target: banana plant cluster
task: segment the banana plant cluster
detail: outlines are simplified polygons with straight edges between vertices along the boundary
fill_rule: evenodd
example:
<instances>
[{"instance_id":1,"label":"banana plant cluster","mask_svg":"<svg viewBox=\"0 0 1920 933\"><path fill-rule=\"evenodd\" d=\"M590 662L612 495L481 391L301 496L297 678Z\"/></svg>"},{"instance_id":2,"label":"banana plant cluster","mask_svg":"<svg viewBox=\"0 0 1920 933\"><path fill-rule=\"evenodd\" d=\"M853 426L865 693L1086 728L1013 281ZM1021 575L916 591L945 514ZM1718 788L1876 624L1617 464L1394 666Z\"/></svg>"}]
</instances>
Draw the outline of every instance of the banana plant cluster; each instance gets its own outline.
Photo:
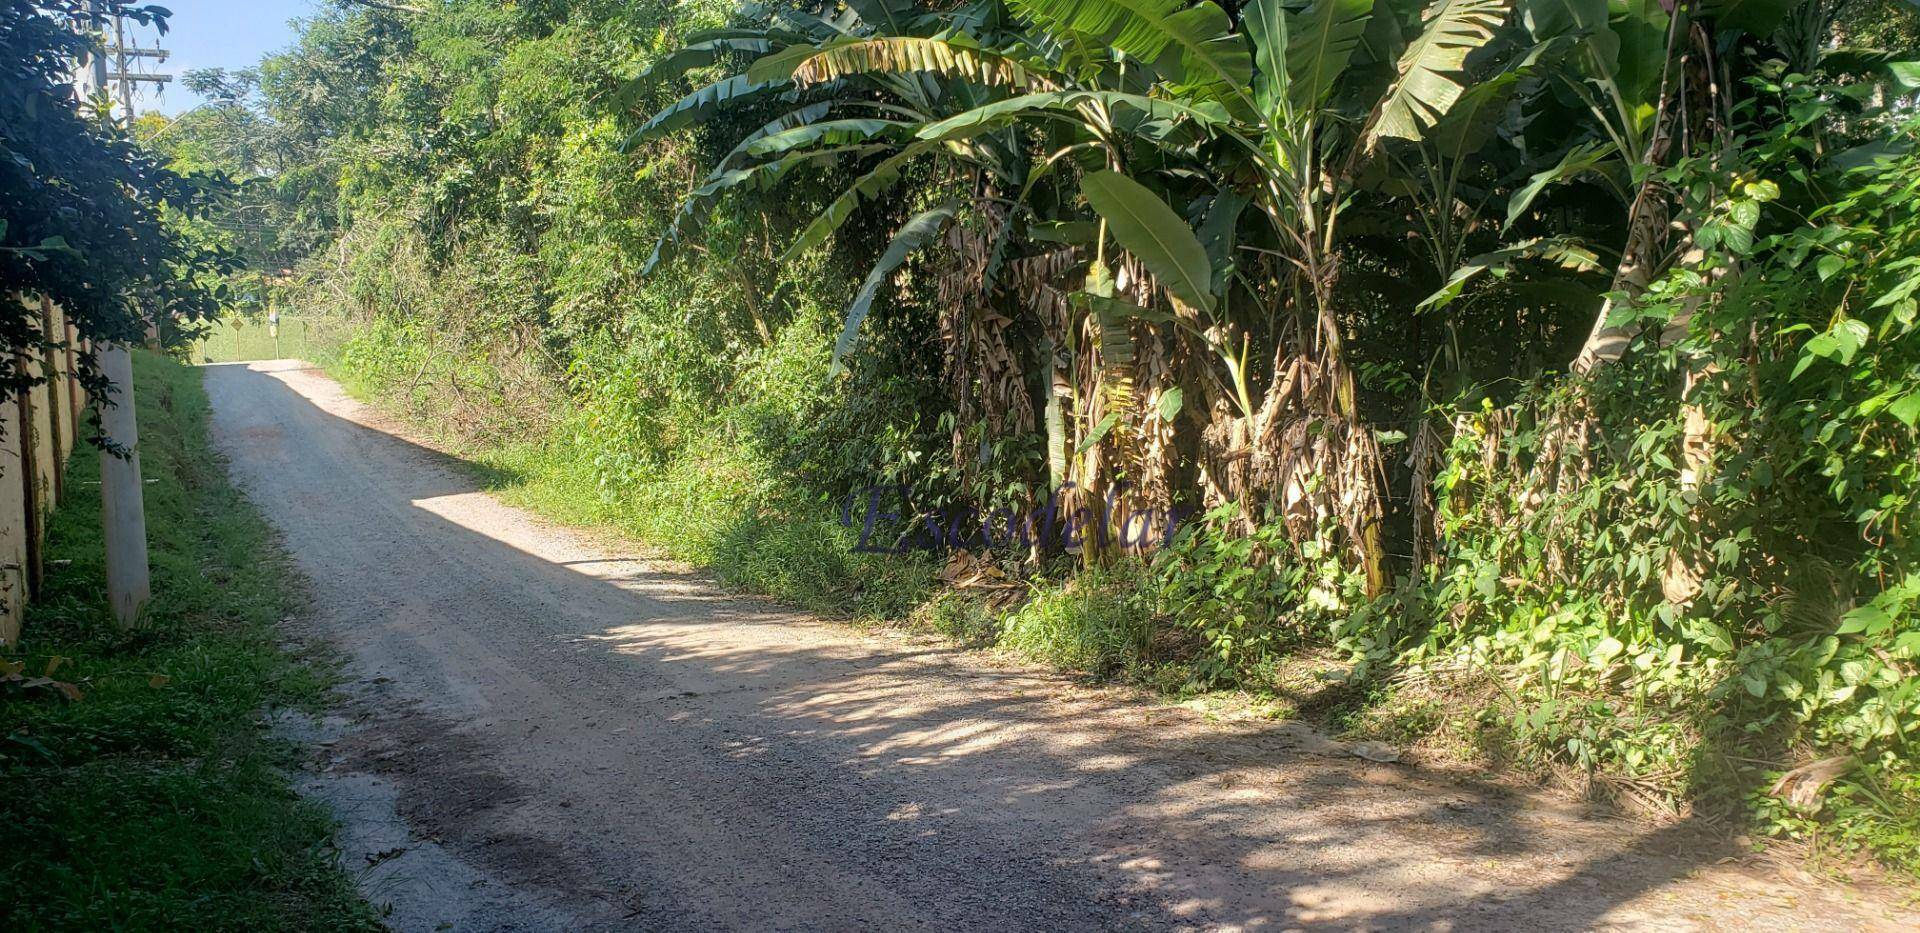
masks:
<instances>
[{"instance_id":1,"label":"banana plant cluster","mask_svg":"<svg viewBox=\"0 0 1920 933\"><path fill-rule=\"evenodd\" d=\"M849 0L826 11L744 8L735 27L698 34L635 81L637 86L721 73L650 115L634 134L635 144L724 114L764 114L689 194L648 265L662 261L728 193L770 190L828 164L852 169L853 181L786 245L787 259L822 246L867 203L898 196L908 181L933 199L899 226L847 310L835 362L854 349L867 314L917 252L942 244L929 264L966 272L944 289L957 327L1011 329L1030 340L950 340L950 363L977 387L984 362L952 359L968 347L1025 346L1011 373L1044 414L1051 486L1075 485L1096 509L1120 477L1167 500L1197 493L1209 506L1235 500L1306 535L1337 525L1352 565L1376 592L1386 585L1386 460L1351 359L1359 280L1400 281L1395 312L1453 335L1451 319L1497 288L1502 301L1581 319L1583 366L1619 353L1604 294L1629 293L1677 258L1673 193L1660 188L1659 169L1684 151L1705 148L1731 105L1730 69L1740 43L1798 23L1795 0L1430 0L1253 0L1231 11L1207 0L981 0L933 11L908 0ZM1601 221L1559 224L1546 206L1570 186L1602 193ZM1457 347L1433 365L1460 367Z\"/></svg>"}]
</instances>

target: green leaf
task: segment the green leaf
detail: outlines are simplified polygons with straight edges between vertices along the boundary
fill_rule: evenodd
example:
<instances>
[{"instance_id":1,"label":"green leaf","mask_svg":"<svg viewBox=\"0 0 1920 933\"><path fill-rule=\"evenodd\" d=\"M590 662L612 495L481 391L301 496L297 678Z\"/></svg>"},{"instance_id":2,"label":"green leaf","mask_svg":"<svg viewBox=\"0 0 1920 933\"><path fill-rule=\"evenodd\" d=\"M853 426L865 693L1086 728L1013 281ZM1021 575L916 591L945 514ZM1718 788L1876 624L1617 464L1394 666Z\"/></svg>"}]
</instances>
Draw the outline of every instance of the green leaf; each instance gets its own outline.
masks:
<instances>
[{"instance_id":1,"label":"green leaf","mask_svg":"<svg viewBox=\"0 0 1920 933\"><path fill-rule=\"evenodd\" d=\"M1595 663L1603 666L1609 663L1625 650L1625 645L1617 639L1612 637L1605 637L1594 647L1591 657Z\"/></svg>"},{"instance_id":2,"label":"green leaf","mask_svg":"<svg viewBox=\"0 0 1920 933\"><path fill-rule=\"evenodd\" d=\"M1120 412L1114 412L1106 415L1080 444L1073 450L1076 456L1086 451L1099 443L1120 421Z\"/></svg>"},{"instance_id":3,"label":"green leaf","mask_svg":"<svg viewBox=\"0 0 1920 933\"><path fill-rule=\"evenodd\" d=\"M743 74L749 82L769 85L791 82L795 71L802 63L842 44L857 41L851 37L835 37L819 44L796 44L764 56L752 62Z\"/></svg>"},{"instance_id":4,"label":"green leaf","mask_svg":"<svg viewBox=\"0 0 1920 933\"><path fill-rule=\"evenodd\" d=\"M878 30L891 35L901 35L909 26L914 5L913 0L847 0L847 5L852 8L862 21Z\"/></svg>"},{"instance_id":5,"label":"green leaf","mask_svg":"<svg viewBox=\"0 0 1920 933\"><path fill-rule=\"evenodd\" d=\"M1161 420L1171 422L1179 413L1183 407L1184 395L1183 389L1177 386L1169 389L1162 393L1157 408L1158 414Z\"/></svg>"},{"instance_id":6,"label":"green leaf","mask_svg":"<svg viewBox=\"0 0 1920 933\"><path fill-rule=\"evenodd\" d=\"M632 96L660 82L676 78L693 69L713 65L729 52L764 54L774 49L774 42L764 35L750 36L724 36L691 43L673 52L645 68L629 82L623 93Z\"/></svg>"},{"instance_id":7,"label":"green leaf","mask_svg":"<svg viewBox=\"0 0 1920 933\"><path fill-rule=\"evenodd\" d=\"M898 134L913 127L911 123L879 119L845 119L805 124L777 131L747 143L744 149L746 155L761 156L783 153L791 149L820 142L830 145L846 145L861 142L883 134Z\"/></svg>"},{"instance_id":8,"label":"green leaf","mask_svg":"<svg viewBox=\"0 0 1920 933\"><path fill-rule=\"evenodd\" d=\"M1468 88L1430 135L1436 150L1441 157L1454 160L1462 160L1481 150L1506 118L1510 99L1528 70L1525 66L1510 69Z\"/></svg>"},{"instance_id":9,"label":"green leaf","mask_svg":"<svg viewBox=\"0 0 1920 933\"><path fill-rule=\"evenodd\" d=\"M1039 111L1071 111L1085 103L1098 102L1110 108L1126 108L1136 111L1153 120L1191 120L1207 128L1227 123L1227 116L1218 104L1196 105L1119 92L1061 91L1045 91L1001 99L923 126L915 135L924 140L954 138L988 130Z\"/></svg>"},{"instance_id":10,"label":"green leaf","mask_svg":"<svg viewBox=\"0 0 1920 933\"><path fill-rule=\"evenodd\" d=\"M1284 81L1286 97L1296 110L1307 111L1319 107L1347 67L1366 32L1376 0L1318 0L1294 13L1284 13L1284 0L1257 0L1247 8L1244 21L1260 72L1262 107L1273 108L1276 77Z\"/></svg>"},{"instance_id":11,"label":"green leaf","mask_svg":"<svg viewBox=\"0 0 1920 933\"><path fill-rule=\"evenodd\" d=\"M1381 103L1378 116L1368 134L1368 147L1374 146L1382 136L1418 140L1449 111L1465 89L1459 77L1469 54L1489 42L1507 15L1506 0L1436 0L1425 15L1423 30L1408 46L1397 65L1398 76Z\"/></svg>"},{"instance_id":12,"label":"green leaf","mask_svg":"<svg viewBox=\"0 0 1920 933\"><path fill-rule=\"evenodd\" d=\"M1609 24L1618 41L1617 69L1602 75L1603 83L1610 81L1624 111L1621 115L1639 132L1649 132L1655 114L1663 73L1667 70L1669 51L1670 15L1663 5L1663 0L1611 0Z\"/></svg>"},{"instance_id":13,"label":"green leaf","mask_svg":"<svg viewBox=\"0 0 1920 933\"><path fill-rule=\"evenodd\" d=\"M697 189L684 200L668 228L656 242L654 249L639 274L643 278L652 274L671 246L698 227L707 211L722 193L737 187L746 187L750 190L764 190L772 187L792 169L804 163L827 161L847 152L860 151L871 147L848 147L848 149L795 154L780 160L740 169L718 169Z\"/></svg>"},{"instance_id":14,"label":"green leaf","mask_svg":"<svg viewBox=\"0 0 1920 933\"><path fill-rule=\"evenodd\" d=\"M937 237L955 214L956 205L945 204L921 213L908 220L895 234L883 254L867 276L860 290L846 311L842 331L837 340L832 355L832 372L837 373L843 368L843 359L857 341L860 328L870 310L877 292L891 274L903 264L910 255Z\"/></svg>"},{"instance_id":15,"label":"green leaf","mask_svg":"<svg viewBox=\"0 0 1920 933\"><path fill-rule=\"evenodd\" d=\"M1890 62L1884 67L1898 89L1904 92L1920 89L1920 61Z\"/></svg>"},{"instance_id":16,"label":"green leaf","mask_svg":"<svg viewBox=\"0 0 1920 933\"><path fill-rule=\"evenodd\" d=\"M1586 76L1605 82L1617 81L1622 40L1611 26L1608 0L1517 0L1517 8L1529 34L1541 45L1536 51L1545 52L1556 42L1566 43L1567 52L1556 49L1563 61L1587 72Z\"/></svg>"},{"instance_id":17,"label":"green leaf","mask_svg":"<svg viewBox=\"0 0 1920 933\"><path fill-rule=\"evenodd\" d=\"M1764 38L1783 23L1789 14L1805 0L1704 0L1703 8L1721 30L1734 29L1759 38Z\"/></svg>"},{"instance_id":18,"label":"green leaf","mask_svg":"<svg viewBox=\"0 0 1920 933\"><path fill-rule=\"evenodd\" d=\"M1312 6L1289 18L1289 43L1287 53L1289 76L1289 97L1295 107L1302 110L1314 109L1325 99L1346 69L1361 41L1374 10L1375 0L1315 0Z\"/></svg>"},{"instance_id":19,"label":"green leaf","mask_svg":"<svg viewBox=\"0 0 1920 933\"><path fill-rule=\"evenodd\" d=\"M1908 394L1891 404L1886 411L1909 427L1914 427L1920 420L1920 390Z\"/></svg>"},{"instance_id":20,"label":"green leaf","mask_svg":"<svg viewBox=\"0 0 1920 933\"><path fill-rule=\"evenodd\" d=\"M784 82L756 83L743 74L730 77L698 89L658 112L630 136L627 142L629 147L648 139L658 137L706 117L726 104L743 101L763 93Z\"/></svg>"},{"instance_id":21,"label":"green leaf","mask_svg":"<svg viewBox=\"0 0 1920 933\"><path fill-rule=\"evenodd\" d=\"M1571 148L1555 166L1534 174L1526 184L1512 195L1509 202L1507 218L1502 231L1510 229L1529 208L1532 202L1549 186L1562 183L1587 173L1600 171L1605 164L1617 154L1617 149L1609 142L1591 142Z\"/></svg>"},{"instance_id":22,"label":"green leaf","mask_svg":"<svg viewBox=\"0 0 1920 933\"><path fill-rule=\"evenodd\" d=\"M1828 161L1835 167L1845 172L1876 168L1881 167L1906 154L1910 147L1906 140L1895 138L1883 138L1844 150L1831 156Z\"/></svg>"},{"instance_id":23,"label":"green leaf","mask_svg":"<svg viewBox=\"0 0 1920 933\"><path fill-rule=\"evenodd\" d=\"M1256 101L1264 113L1271 114L1276 103L1284 93L1290 77L1287 61L1288 31L1287 15L1284 0L1253 0L1242 10L1242 27L1251 43L1255 73L1253 78Z\"/></svg>"},{"instance_id":24,"label":"green leaf","mask_svg":"<svg viewBox=\"0 0 1920 933\"><path fill-rule=\"evenodd\" d=\"M1839 626L1835 631L1836 635L1863 634L1873 635L1892 627L1892 619L1885 610L1874 603L1857 607L1844 615Z\"/></svg>"},{"instance_id":25,"label":"green leaf","mask_svg":"<svg viewBox=\"0 0 1920 933\"><path fill-rule=\"evenodd\" d=\"M818 102L793 110L762 125L744 137L718 163L710 181L722 171L736 165L746 157L750 148L761 139L812 123L824 117L830 108L830 103Z\"/></svg>"},{"instance_id":26,"label":"green leaf","mask_svg":"<svg viewBox=\"0 0 1920 933\"><path fill-rule=\"evenodd\" d=\"M945 138L952 134L965 135L996 126L1034 111L1053 109L1072 109L1080 92L1062 91L1044 91L1000 99L923 126L915 135L921 140L936 140Z\"/></svg>"},{"instance_id":27,"label":"green leaf","mask_svg":"<svg viewBox=\"0 0 1920 933\"><path fill-rule=\"evenodd\" d=\"M1204 249L1188 224L1151 190L1119 172L1101 170L1082 179L1082 190L1092 207L1108 224L1110 230L1121 246L1138 258L1171 293L1192 307L1212 311L1211 265Z\"/></svg>"},{"instance_id":28,"label":"green leaf","mask_svg":"<svg viewBox=\"0 0 1920 933\"><path fill-rule=\"evenodd\" d=\"M1859 351L1871 337L1870 327L1863 321L1849 318L1836 324L1828 333L1832 335L1834 354L1843 365L1851 363Z\"/></svg>"},{"instance_id":29,"label":"green leaf","mask_svg":"<svg viewBox=\"0 0 1920 933\"><path fill-rule=\"evenodd\" d=\"M1250 203L1249 197L1228 189L1215 196L1197 233L1211 263L1210 291L1217 293L1224 289L1227 278L1236 264L1235 250L1238 219Z\"/></svg>"},{"instance_id":30,"label":"green leaf","mask_svg":"<svg viewBox=\"0 0 1920 933\"><path fill-rule=\"evenodd\" d=\"M1598 257L1577 240L1569 237L1542 237L1527 240L1513 246L1475 256L1453 272L1443 287L1421 301L1417 308L1422 311L1440 309L1457 299L1472 280L1484 274L1501 275L1517 260L1537 258L1554 261L1564 268L1576 270L1598 269Z\"/></svg>"},{"instance_id":31,"label":"green leaf","mask_svg":"<svg viewBox=\"0 0 1920 933\"><path fill-rule=\"evenodd\" d=\"M753 190L768 190L801 164L830 162L845 154L870 151L872 147L846 147L841 149L804 153L742 169L733 167L746 157L748 149L759 140L815 121L827 113L830 104L821 102L797 109L768 122L746 136L719 162L700 187L686 198L667 229L657 241L652 252L639 274L643 278L652 274L664 257L668 248L697 226L720 194L737 187L746 186Z\"/></svg>"},{"instance_id":32,"label":"green leaf","mask_svg":"<svg viewBox=\"0 0 1920 933\"><path fill-rule=\"evenodd\" d=\"M1210 0L1190 5L1184 0L1009 0L1009 6L1020 16L1057 33L1076 33L1101 46L1111 46L1146 64L1172 84L1197 88L1214 88L1244 98L1253 68L1247 45L1233 31L1227 14Z\"/></svg>"},{"instance_id":33,"label":"green leaf","mask_svg":"<svg viewBox=\"0 0 1920 933\"><path fill-rule=\"evenodd\" d=\"M796 60L788 73L801 88L852 75L925 73L985 85L1024 89L1036 82L1025 63L1003 54L953 40L897 36L842 40L819 47L815 53Z\"/></svg>"},{"instance_id":34,"label":"green leaf","mask_svg":"<svg viewBox=\"0 0 1920 933\"><path fill-rule=\"evenodd\" d=\"M938 143L931 141L920 141L905 147L876 166L858 180L817 215L781 255L779 262L789 262L822 243L847 220L862 201L876 198L897 183L907 164L932 150Z\"/></svg>"}]
</instances>

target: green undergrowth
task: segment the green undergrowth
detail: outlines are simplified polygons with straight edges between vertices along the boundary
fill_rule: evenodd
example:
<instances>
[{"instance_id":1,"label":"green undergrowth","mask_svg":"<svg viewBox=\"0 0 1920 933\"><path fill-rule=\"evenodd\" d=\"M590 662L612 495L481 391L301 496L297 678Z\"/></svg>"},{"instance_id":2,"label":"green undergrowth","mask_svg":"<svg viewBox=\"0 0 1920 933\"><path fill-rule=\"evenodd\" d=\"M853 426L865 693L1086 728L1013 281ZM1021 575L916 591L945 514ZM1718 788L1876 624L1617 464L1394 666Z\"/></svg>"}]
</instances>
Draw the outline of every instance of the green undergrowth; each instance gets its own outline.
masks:
<instances>
[{"instance_id":1,"label":"green undergrowth","mask_svg":"<svg viewBox=\"0 0 1920 933\"><path fill-rule=\"evenodd\" d=\"M489 490L506 501L570 524L609 529L643 542L671 558L709 570L723 583L826 615L874 622L903 618L931 595L937 565L926 556L860 553L857 531L841 525L834 505L803 493L748 438L798 414L788 410L804 393L789 388L759 393L724 409L685 410L666 416L637 416L626 405L592 400L560 406L546 417L548 427L529 438L490 432L453 433L431 415L440 403L431 388L453 374L481 368L475 360L436 358L421 379L416 334L408 329L378 325L366 328L321 361L350 393L404 414L468 462ZM817 353L799 362L790 356L812 351L778 345L756 362L747 377L775 382L799 367L825 368ZM642 446L631 439L657 434L656 444Z\"/></svg>"},{"instance_id":2,"label":"green undergrowth","mask_svg":"<svg viewBox=\"0 0 1920 933\"><path fill-rule=\"evenodd\" d=\"M79 447L65 476L66 498L48 528L47 587L26 615L21 644L0 653L28 679L43 674L65 685L0 685L0 823L8 834L0 866L0 926L9 929L376 929L378 921L334 859L331 818L291 790L284 769L294 761L294 748L268 735L265 719L272 708L319 709L326 689L326 673L282 648L275 625L298 606L289 563L268 526L228 482L206 435L208 407L198 371L156 355L139 354L135 370L154 595L143 628L123 635L110 626L104 599L98 455Z\"/></svg>"},{"instance_id":3,"label":"green undergrowth","mask_svg":"<svg viewBox=\"0 0 1920 933\"><path fill-rule=\"evenodd\" d=\"M504 500L570 524L610 528L651 545L672 558L708 569L725 584L772 597L809 611L863 621L899 619L928 597L934 580L932 563L922 558L856 553L857 534L842 526L818 503L788 504L754 492L750 467L719 449L700 450L673 463L659 478L610 488L596 479L589 459L562 434L541 440L479 450L472 454L490 488Z\"/></svg>"},{"instance_id":4,"label":"green undergrowth","mask_svg":"<svg viewBox=\"0 0 1920 933\"><path fill-rule=\"evenodd\" d=\"M1694 811L1845 855L1870 854L1907 872L1915 869L1920 798L1894 706L1910 687L1814 650L1872 651L1828 635L1837 619L1774 633L1760 622L1737 634L1708 619L1664 616L1644 549L1595 547L1583 565L1549 561L1550 541L1608 541L1608 530L1691 520L1660 499L1649 515L1646 477L1603 473L1568 495L1612 497L1588 539L1569 539L1551 523L1578 514L1572 507L1540 512L1537 527L1496 511L1520 493L1467 497L1465 479L1442 475L1449 563L1433 573L1406 576L1375 598L1324 533L1297 537L1272 520L1251 523L1231 505L1191 519L1167 549L1088 572L1066 557L1038 573L1016 562L1000 567L1008 584L968 591L943 587L936 557L857 553L857 532L839 525L835 501L792 451L815 455L837 409L797 373L824 371L817 335L786 333L729 377L749 390L686 402L648 383L649 371L630 357L585 355L571 369L572 395L548 403L542 430L513 440L496 433L454 440L496 494L563 522L611 529L710 570L725 583L819 613L872 622L917 624L974 647L999 649L1091 678L1133 682L1176 698L1314 720L1343 736L1415 748L1424 760L1454 762L1579 789L1637 812L1670 815ZM436 366L452 383L484 377L479 360L421 358L409 328L378 324L360 331L330 366L352 390L434 424L451 397L434 391ZM1855 758L1812 810L1794 810L1765 792L1794 763L1840 752ZM1484 460L1464 434L1455 472Z\"/></svg>"}]
</instances>

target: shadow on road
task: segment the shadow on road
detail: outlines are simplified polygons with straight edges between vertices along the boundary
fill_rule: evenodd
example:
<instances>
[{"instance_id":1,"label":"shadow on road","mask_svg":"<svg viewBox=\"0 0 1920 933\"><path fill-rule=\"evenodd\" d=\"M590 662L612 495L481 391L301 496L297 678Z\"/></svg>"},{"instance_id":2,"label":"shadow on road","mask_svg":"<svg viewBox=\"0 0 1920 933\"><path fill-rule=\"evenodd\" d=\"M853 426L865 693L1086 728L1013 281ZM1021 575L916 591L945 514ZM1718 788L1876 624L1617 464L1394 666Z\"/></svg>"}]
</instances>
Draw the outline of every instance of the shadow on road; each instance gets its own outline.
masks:
<instances>
[{"instance_id":1,"label":"shadow on road","mask_svg":"<svg viewBox=\"0 0 1920 933\"><path fill-rule=\"evenodd\" d=\"M859 927L899 921L937 928L1067 929L1185 924L1204 928L1577 929L1663 917L1697 917L1709 929L1758 922L1772 902L1740 901L1742 874L1727 867L1713 883L1683 880L1729 855L1692 823L1656 828L1597 818L1510 788L1358 759L1298 724L1228 723L914 636L852 632L609 554L483 498L467 464L316 405L311 376L228 365L207 370L216 428L244 488L281 528L315 586L319 631L349 649L363 681L385 680L413 722L385 722L353 764L392 772L410 795L414 830L462 845L509 877L592 897L622 891L615 925ZM1807 924L1855 926L1839 914Z\"/></svg>"}]
</instances>

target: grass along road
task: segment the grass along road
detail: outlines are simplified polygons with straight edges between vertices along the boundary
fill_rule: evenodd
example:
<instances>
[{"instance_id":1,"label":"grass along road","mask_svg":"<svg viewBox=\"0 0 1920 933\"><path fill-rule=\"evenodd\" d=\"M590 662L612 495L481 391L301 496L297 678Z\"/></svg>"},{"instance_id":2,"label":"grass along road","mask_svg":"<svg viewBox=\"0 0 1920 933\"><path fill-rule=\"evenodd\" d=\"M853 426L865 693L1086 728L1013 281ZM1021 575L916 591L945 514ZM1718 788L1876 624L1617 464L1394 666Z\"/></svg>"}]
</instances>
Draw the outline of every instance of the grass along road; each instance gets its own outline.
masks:
<instances>
[{"instance_id":1,"label":"grass along road","mask_svg":"<svg viewBox=\"0 0 1920 933\"><path fill-rule=\"evenodd\" d=\"M325 701L326 673L282 648L279 622L299 610L298 586L271 529L229 483L206 435L208 410L199 370L144 352L135 361L154 593L146 628L126 635L114 632L104 600L97 454L85 445L75 451L67 478L68 493L48 531L48 589L28 613L21 647L5 660L77 685L77 702L45 689L0 691L0 821L8 835L0 863L0 926L9 929L348 929L377 927L376 917L332 858L330 819L322 808L295 795L283 769L297 760L292 746L269 736L265 723L272 708L318 709Z\"/></svg>"}]
</instances>

